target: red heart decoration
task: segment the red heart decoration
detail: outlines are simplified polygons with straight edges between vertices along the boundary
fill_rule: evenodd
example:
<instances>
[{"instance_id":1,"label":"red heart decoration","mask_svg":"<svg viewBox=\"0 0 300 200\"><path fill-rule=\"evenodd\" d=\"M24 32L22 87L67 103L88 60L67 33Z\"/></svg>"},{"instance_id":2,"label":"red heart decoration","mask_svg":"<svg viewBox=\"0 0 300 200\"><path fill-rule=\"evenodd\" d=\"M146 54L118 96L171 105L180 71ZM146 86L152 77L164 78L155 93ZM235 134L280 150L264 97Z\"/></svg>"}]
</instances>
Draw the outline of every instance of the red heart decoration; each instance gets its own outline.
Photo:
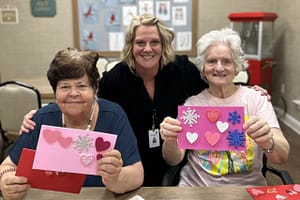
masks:
<instances>
[{"instance_id":1,"label":"red heart decoration","mask_svg":"<svg viewBox=\"0 0 300 200\"><path fill-rule=\"evenodd\" d=\"M44 138L47 143L51 144L58 140L60 138L61 134L59 131L52 131L48 129L45 129L42 134L43 134Z\"/></svg>"},{"instance_id":2,"label":"red heart decoration","mask_svg":"<svg viewBox=\"0 0 300 200\"><path fill-rule=\"evenodd\" d=\"M212 133L208 131L205 132L205 137L207 141L211 146L215 146L219 141L221 137L221 136L218 132Z\"/></svg>"},{"instance_id":3,"label":"red heart decoration","mask_svg":"<svg viewBox=\"0 0 300 200\"><path fill-rule=\"evenodd\" d=\"M221 114L222 113L218 110L207 110L206 112L206 116L210 122L214 123L220 118Z\"/></svg>"},{"instance_id":4,"label":"red heart decoration","mask_svg":"<svg viewBox=\"0 0 300 200\"><path fill-rule=\"evenodd\" d=\"M97 152L102 151L103 151L109 148L111 144L109 141L104 141L102 137L98 137L95 142L95 145Z\"/></svg>"},{"instance_id":5,"label":"red heart decoration","mask_svg":"<svg viewBox=\"0 0 300 200\"><path fill-rule=\"evenodd\" d=\"M72 138L70 137L65 137L67 138L63 137L61 137L58 139L58 143L64 148L66 148L70 146L72 142Z\"/></svg>"},{"instance_id":6,"label":"red heart decoration","mask_svg":"<svg viewBox=\"0 0 300 200\"><path fill-rule=\"evenodd\" d=\"M99 160L104 157L103 156L102 154L101 154L97 154L96 159Z\"/></svg>"}]
</instances>

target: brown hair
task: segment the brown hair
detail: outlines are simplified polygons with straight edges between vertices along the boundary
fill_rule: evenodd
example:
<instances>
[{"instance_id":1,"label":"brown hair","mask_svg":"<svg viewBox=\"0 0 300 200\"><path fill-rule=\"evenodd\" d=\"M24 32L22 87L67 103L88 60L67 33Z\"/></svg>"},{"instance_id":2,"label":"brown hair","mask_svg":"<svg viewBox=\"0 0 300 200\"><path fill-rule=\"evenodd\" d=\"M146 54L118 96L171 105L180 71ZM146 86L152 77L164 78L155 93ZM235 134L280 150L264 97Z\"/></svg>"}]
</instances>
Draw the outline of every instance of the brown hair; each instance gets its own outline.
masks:
<instances>
[{"instance_id":1,"label":"brown hair","mask_svg":"<svg viewBox=\"0 0 300 200\"><path fill-rule=\"evenodd\" d=\"M86 73L87 74L90 84L96 92L98 88L99 76L100 78L96 64L99 56L96 52L90 51L83 51L73 48L67 48L57 52L49 67L47 74L48 79L51 86L55 94L58 81L65 79L71 79L83 77Z\"/></svg>"}]
</instances>

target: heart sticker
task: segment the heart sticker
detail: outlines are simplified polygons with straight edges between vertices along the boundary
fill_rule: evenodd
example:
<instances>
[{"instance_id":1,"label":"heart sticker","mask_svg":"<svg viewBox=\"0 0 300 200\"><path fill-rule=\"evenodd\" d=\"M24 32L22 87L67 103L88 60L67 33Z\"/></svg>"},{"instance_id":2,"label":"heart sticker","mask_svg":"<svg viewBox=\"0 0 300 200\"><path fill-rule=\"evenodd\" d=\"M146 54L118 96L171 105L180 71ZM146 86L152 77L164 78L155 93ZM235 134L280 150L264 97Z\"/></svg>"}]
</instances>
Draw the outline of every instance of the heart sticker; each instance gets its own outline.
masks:
<instances>
[{"instance_id":1,"label":"heart sticker","mask_svg":"<svg viewBox=\"0 0 300 200\"><path fill-rule=\"evenodd\" d=\"M283 200L287 199L287 196L283 196L283 195L278 194L275 196L276 200Z\"/></svg>"},{"instance_id":2,"label":"heart sticker","mask_svg":"<svg viewBox=\"0 0 300 200\"><path fill-rule=\"evenodd\" d=\"M97 151L100 152L98 151L103 151L109 148L111 144L110 143L109 141L104 141L102 137L98 137L95 142L95 146Z\"/></svg>"},{"instance_id":3,"label":"heart sticker","mask_svg":"<svg viewBox=\"0 0 300 200\"><path fill-rule=\"evenodd\" d=\"M42 134L43 134L43 138L44 137L46 142L50 144L54 143L56 141L60 138L61 134L59 131L53 131L46 129L45 129Z\"/></svg>"},{"instance_id":4,"label":"heart sticker","mask_svg":"<svg viewBox=\"0 0 300 200\"><path fill-rule=\"evenodd\" d=\"M221 114L222 113L218 110L207 110L206 112L206 116L209 121L213 123L214 123L220 118Z\"/></svg>"},{"instance_id":5,"label":"heart sticker","mask_svg":"<svg viewBox=\"0 0 300 200\"><path fill-rule=\"evenodd\" d=\"M218 130L222 133L224 133L229 127L229 126L228 122L217 121L216 125L217 125Z\"/></svg>"},{"instance_id":6,"label":"heart sticker","mask_svg":"<svg viewBox=\"0 0 300 200\"><path fill-rule=\"evenodd\" d=\"M93 160L93 155L91 154L81 154L80 157L81 163L85 166L86 166L90 165Z\"/></svg>"},{"instance_id":7,"label":"heart sticker","mask_svg":"<svg viewBox=\"0 0 300 200\"><path fill-rule=\"evenodd\" d=\"M186 137L189 143L192 144L198 139L198 134L196 133L187 132L186 135Z\"/></svg>"},{"instance_id":8,"label":"heart sticker","mask_svg":"<svg viewBox=\"0 0 300 200\"><path fill-rule=\"evenodd\" d=\"M209 144L209 145L214 146L218 143L221 137L221 135L217 132L211 133L210 131L206 131L205 133L205 137L207 141Z\"/></svg>"},{"instance_id":9,"label":"heart sticker","mask_svg":"<svg viewBox=\"0 0 300 200\"><path fill-rule=\"evenodd\" d=\"M298 192L300 192L300 185L299 184L295 184L293 187L294 190Z\"/></svg>"},{"instance_id":10,"label":"heart sticker","mask_svg":"<svg viewBox=\"0 0 300 200\"><path fill-rule=\"evenodd\" d=\"M257 189L252 189L251 192L253 195L258 196L265 194L264 191Z\"/></svg>"},{"instance_id":11,"label":"heart sticker","mask_svg":"<svg viewBox=\"0 0 300 200\"><path fill-rule=\"evenodd\" d=\"M101 154L97 154L96 159L99 160L104 156L100 153Z\"/></svg>"},{"instance_id":12,"label":"heart sticker","mask_svg":"<svg viewBox=\"0 0 300 200\"><path fill-rule=\"evenodd\" d=\"M58 143L64 148L67 148L71 145L73 140L72 139L71 137L62 137L62 136L58 139Z\"/></svg>"}]
</instances>

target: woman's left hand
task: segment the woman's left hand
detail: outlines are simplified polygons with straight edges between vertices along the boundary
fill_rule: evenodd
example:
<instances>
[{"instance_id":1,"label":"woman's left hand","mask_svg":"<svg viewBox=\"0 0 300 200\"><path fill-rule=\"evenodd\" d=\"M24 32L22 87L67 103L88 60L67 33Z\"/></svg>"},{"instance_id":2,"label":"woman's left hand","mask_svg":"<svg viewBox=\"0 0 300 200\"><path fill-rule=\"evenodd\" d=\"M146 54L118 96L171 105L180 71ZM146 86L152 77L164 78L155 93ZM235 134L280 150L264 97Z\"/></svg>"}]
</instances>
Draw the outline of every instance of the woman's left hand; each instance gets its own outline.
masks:
<instances>
[{"instance_id":1,"label":"woman's left hand","mask_svg":"<svg viewBox=\"0 0 300 200\"><path fill-rule=\"evenodd\" d=\"M249 137L250 137L263 149L269 149L272 145L272 138L273 136L271 132L271 129L266 121L261 120L257 117L255 116L251 116L249 120L245 122L244 127L245 132L247 133Z\"/></svg>"},{"instance_id":2,"label":"woman's left hand","mask_svg":"<svg viewBox=\"0 0 300 200\"><path fill-rule=\"evenodd\" d=\"M101 177L102 175L102 180L105 185L109 184L112 182L116 182L118 179L118 177L121 172L123 165L123 161L121 155L121 154L118 150L114 149L110 151L108 151L103 153L103 157L99 160L98 161L98 173Z\"/></svg>"}]
</instances>

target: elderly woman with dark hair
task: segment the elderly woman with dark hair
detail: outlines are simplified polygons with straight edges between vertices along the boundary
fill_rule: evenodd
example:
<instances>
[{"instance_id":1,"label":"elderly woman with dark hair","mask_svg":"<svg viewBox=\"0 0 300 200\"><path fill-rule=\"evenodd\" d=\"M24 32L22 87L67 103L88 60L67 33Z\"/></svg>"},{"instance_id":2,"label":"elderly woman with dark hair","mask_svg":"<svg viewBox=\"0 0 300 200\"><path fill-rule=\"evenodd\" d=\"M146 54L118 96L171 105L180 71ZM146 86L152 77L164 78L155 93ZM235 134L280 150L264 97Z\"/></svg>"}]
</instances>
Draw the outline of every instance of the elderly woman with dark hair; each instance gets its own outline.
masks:
<instances>
[{"instance_id":1,"label":"elderly woman with dark hair","mask_svg":"<svg viewBox=\"0 0 300 200\"><path fill-rule=\"evenodd\" d=\"M262 166L262 157L264 152L270 162L281 163L287 160L289 152L289 145L280 128L271 103L268 101L266 96L262 96L256 91L245 86L235 85L233 81L234 77L242 70L246 69L248 65L241 47L241 41L238 33L227 28L222 30L212 31L206 34L199 39L197 45L197 52L196 63L203 79L208 82L209 87L197 95L187 99L184 105L199 105L218 106L222 105L227 106L238 105L245 106L250 118L244 123L243 127L246 133L247 151L239 152L232 151L192 150L187 151L187 164L182 168L179 186L206 186L223 185L227 184L232 185L265 185L266 182L261 172ZM163 146L163 156L170 165L175 165L183 160L185 153L185 149L179 149L177 145L177 137L182 128L180 122L176 119L167 116L160 125L161 135L164 141Z\"/></svg>"},{"instance_id":2,"label":"elderly woman with dark hair","mask_svg":"<svg viewBox=\"0 0 300 200\"><path fill-rule=\"evenodd\" d=\"M50 65L47 75L56 98L56 102L43 107L37 111L33 118L36 125L34 129L27 134L22 134L18 139L3 162L0 167L0 183L2 195L6 199L22 199L30 187L26 177L15 176L15 172L23 148L27 148L36 149L41 127L41 125L48 125L94 131L112 133L118 135L115 149L103 153L103 157L97 161L97 166L98 176L87 175L84 186L105 186L110 190L117 193L123 193L137 188L142 184L144 175L143 168L137 146L136 138L125 113L120 106L112 102L97 97L99 74L96 67L98 56L97 52L87 51L82 51L72 48L68 48L58 52Z\"/></svg>"}]
</instances>

